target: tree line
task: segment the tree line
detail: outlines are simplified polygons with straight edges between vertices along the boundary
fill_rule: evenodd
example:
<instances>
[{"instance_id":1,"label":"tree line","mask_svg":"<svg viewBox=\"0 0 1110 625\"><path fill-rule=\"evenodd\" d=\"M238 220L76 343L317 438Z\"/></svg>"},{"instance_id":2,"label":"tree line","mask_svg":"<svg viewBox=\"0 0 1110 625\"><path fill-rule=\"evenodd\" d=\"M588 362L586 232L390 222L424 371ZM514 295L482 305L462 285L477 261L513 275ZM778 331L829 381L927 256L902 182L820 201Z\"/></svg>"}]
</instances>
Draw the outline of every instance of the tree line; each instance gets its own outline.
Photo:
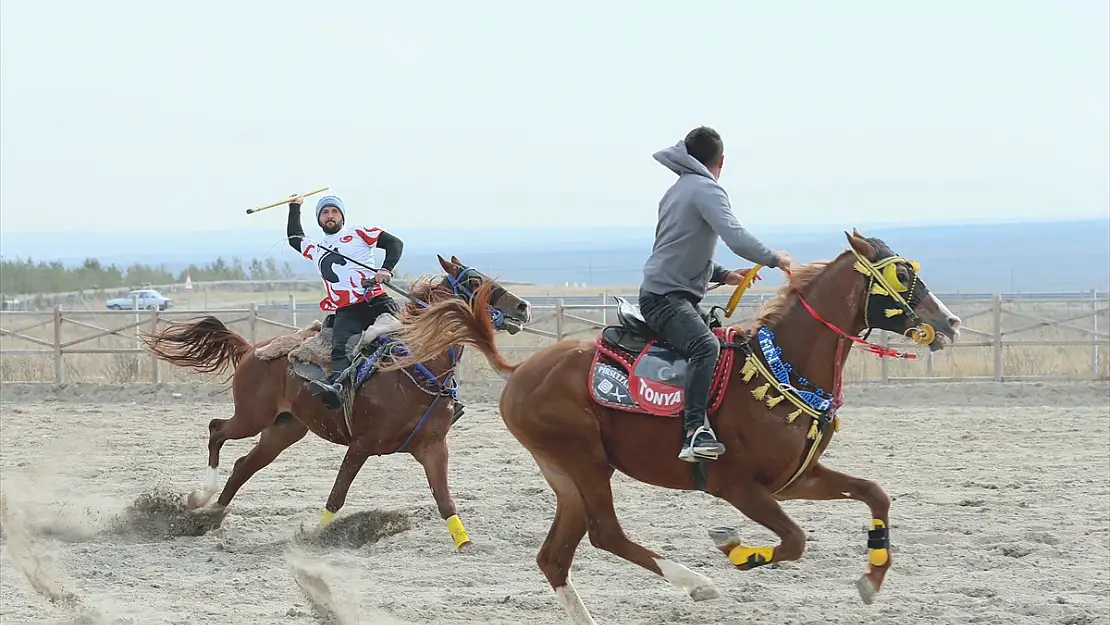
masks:
<instances>
[{"instance_id":1,"label":"tree line","mask_svg":"<svg viewBox=\"0 0 1110 625\"><path fill-rule=\"evenodd\" d=\"M154 266L137 263L127 267L119 267L114 264L104 265L97 259L89 258L77 266L67 266L57 261L34 261L30 259L0 260L0 291L10 295L51 293L121 288L137 288L148 285L183 283L187 274L194 281L255 280L280 280L298 277L288 260L279 266L272 257L265 260L253 259L245 265L237 256L225 261L222 257L202 266L192 265L176 274L162 266Z\"/></svg>"}]
</instances>

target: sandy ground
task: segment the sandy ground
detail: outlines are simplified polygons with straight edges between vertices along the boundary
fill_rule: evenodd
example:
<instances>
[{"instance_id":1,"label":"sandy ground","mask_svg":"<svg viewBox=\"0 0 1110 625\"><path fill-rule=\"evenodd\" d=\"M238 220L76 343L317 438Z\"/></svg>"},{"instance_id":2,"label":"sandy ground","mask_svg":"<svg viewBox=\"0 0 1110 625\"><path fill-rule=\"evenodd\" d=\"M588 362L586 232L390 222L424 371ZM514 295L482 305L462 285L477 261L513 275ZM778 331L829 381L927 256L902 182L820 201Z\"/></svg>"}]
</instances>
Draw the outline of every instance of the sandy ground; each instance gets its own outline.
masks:
<instances>
[{"instance_id":1,"label":"sandy ground","mask_svg":"<svg viewBox=\"0 0 1110 625\"><path fill-rule=\"evenodd\" d=\"M207 420L230 415L227 395L210 396L211 388L4 387L0 390L3 554L0 560L0 622L7 623L284 623L496 623L559 624L568 622L533 559L553 517L554 499L531 460L503 427L492 403L474 403L451 435L451 487L476 549L456 554L418 464L407 456L374 458L364 467L337 522L353 527L354 542L297 540L317 520L344 449L309 436L243 487L221 529L197 537L173 509L174 503L148 496L158 490L182 495L198 486L205 458ZM810 535L802 560L740 573L715 551L705 529L720 524L738 525L749 544L771 541L771 534L705 494L655 490L618 475L614 479L617 511L629 536L714 579L723 596L697 604L666 582L583 541L571 572L579 592L600 624L720 623L725 624L968 623L1089 625L1110 623L1110 384L939 384L849 388L842 429L825 458L831 466L877 480L895 499L892 512L893 569L875 605L863 606L852 583L865 566L866 507L856 502L787 502L785 507ZM365 545L370 510L400 512L391 534ZM225 445L221 484L234 459L249 449L253 439ZM131 434L122 426L134 420L145 426ZM146 511L127 511L137 500Z\"/></svg>"}]
</instances>

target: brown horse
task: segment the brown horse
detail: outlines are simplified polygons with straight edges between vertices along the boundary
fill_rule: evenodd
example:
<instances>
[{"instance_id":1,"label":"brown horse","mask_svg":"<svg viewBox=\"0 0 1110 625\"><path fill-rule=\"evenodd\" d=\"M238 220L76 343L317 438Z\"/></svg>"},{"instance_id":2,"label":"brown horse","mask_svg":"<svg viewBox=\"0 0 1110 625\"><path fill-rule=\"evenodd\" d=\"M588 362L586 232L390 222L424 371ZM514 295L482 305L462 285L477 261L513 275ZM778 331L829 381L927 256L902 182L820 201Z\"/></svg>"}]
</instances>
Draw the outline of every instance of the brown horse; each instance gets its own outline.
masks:
<instances>
[{"instance_id":1,"label":"brown horse","mask_svg":"<svg viewBox=\"0 0 1110 625\"><path fill-rule=\"evenodd\" d=\"M395 318L380 319L348 348L357 356L344 412L327 410L322 401L307 390L308 380L326 376L330 368L331 330L318 324L295 333L251 344L211 315L142 338L151 351L166 362L204 372L219 372L231 363L234 413L231 419L214 419L209 423L208 468L203 489L189 495L189 506L195 509L206 505L217 490L220 449L226 441L262 435L250 452L238 460L213 509L217 526L235 494L251 476L274 461L281 452L304 437L309 430L321 438L347 447L320 523L328 523L342 507L353 480L369 456L405 452L410 454L422 465L439 510L459 550L470 542L453 503L447 480L449 450L444 439L451 426L455 368L463 347L449 348L406 369L374 372L374 368L404 352L403 345L384 336L380 342L374 338L398 328ZM428 275L415 281L409 295L422 303L406 302L401 314L448 299L469 300L480 287L491 307L484 310L512 334L531 318L530 305L479 272L462 264L457 258L439 260L446 274L439 280Z\"/></svg>"},{"instance_id":2,"label":"brown horse","mask_svg":"<svg viewBox=\"0 0 1110 625\"><path fill-rule=\"evenodd\" d=\"M717 546L739 570L801 558L807 537L783 510L778 501L855 499L870 507L869 564L857 584L864 601L870 604L891 565L888 536L890 499L877 483L829 469L818 461L837 428L842 367L854 342L885 353L855 335L874 328L909 334L935 351L957 338L960 321L927 288L918 276L918 265L895 254L883 241L854 233L847 236L851 248L833 260L794 269L776 299L765 306L750 333L733 326L714 329L723 342L711 403L711 424L728 451L714 461L690 465L676 458L684 435L674 395L680 395L681 383L663 373L681 370L684 361L654 337L627 301L617 310L622 325L606 328L597 341L569 339L545 347L517 366L510 365L496 349L493 329L481 312L481 293L471 307L446 301L423 311L397 335L410 347L412 361L437 353L447 344L474 344L508 380L499 399L502 417L510 432L531 453L558 501L552 526L536 560L575 625L595 623L567 577L577 545L588 532L591 544L645 568L690 594L695 601L719 597L717 587L707 578L632 541L622 530L614 511L610 481L614 469L647 484L678 490L698 489L729 502L744 515L774 532L781 541L775 546L744 546L736 529L728 527L709 530ZM889 350L886 355L913 356ZM404 358L389 366L404 366Z\"/></svg>"}]
</instances>

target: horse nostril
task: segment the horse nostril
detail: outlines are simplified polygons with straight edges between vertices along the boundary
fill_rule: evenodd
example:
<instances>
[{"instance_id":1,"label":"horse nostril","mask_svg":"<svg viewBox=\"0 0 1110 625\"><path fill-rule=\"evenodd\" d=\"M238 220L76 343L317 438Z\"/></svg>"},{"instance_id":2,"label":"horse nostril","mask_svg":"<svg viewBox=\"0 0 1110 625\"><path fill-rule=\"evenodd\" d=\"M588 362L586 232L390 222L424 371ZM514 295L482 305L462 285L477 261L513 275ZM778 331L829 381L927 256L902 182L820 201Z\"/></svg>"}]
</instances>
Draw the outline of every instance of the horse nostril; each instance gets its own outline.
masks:
<instances>
[{"instance_id":1,"label":"horse nostril","mask_svg":"<svg viewBox=\"0 0 1110 625\"><path fill-rule=\"evenodd\" d=\"M948 318L948 323L952 329L957 329L961 326L961 321L959 317L952 316Z\"/></svg>"}]
</instances>

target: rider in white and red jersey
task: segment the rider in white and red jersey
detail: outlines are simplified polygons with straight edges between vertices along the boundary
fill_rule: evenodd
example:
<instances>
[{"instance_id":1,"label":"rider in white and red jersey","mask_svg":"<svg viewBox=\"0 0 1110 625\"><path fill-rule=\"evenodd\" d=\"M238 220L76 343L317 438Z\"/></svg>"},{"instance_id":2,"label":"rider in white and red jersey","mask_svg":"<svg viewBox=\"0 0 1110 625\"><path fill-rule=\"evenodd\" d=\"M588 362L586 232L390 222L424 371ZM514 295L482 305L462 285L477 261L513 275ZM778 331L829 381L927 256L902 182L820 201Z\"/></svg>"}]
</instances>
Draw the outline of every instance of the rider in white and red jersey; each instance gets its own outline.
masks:
<instances>
[{"instance_id":1,"label":"rider in white and red jersey","mask_svg":"<svg viewBox=\"0 0 1110 625\"><path fill-rule=\"evenodd\" d=\"M327 381L314 380L309 386L313 391L324 396L325 405L338 410L341 385L335 380L352 364L346 352L347 342L373 324L380 314L397 314L400 309L380 285L390 279L393 269L401 258L403 247L401 240L380 228L372 227L345 227L344 204L340 198L333 196L321 197L316 206L317 221L326 235L318 242L306 240L300 221L300 209L304 198L297 196L290 201L287 234L289 244L306 258L313 261L325 286L326 295L320 303L321 310L334 313L332 357L332 372ZM374 266L375 249L385 250L385 257L376 273L366 268Z\"/></svg>"}]
</instances>

